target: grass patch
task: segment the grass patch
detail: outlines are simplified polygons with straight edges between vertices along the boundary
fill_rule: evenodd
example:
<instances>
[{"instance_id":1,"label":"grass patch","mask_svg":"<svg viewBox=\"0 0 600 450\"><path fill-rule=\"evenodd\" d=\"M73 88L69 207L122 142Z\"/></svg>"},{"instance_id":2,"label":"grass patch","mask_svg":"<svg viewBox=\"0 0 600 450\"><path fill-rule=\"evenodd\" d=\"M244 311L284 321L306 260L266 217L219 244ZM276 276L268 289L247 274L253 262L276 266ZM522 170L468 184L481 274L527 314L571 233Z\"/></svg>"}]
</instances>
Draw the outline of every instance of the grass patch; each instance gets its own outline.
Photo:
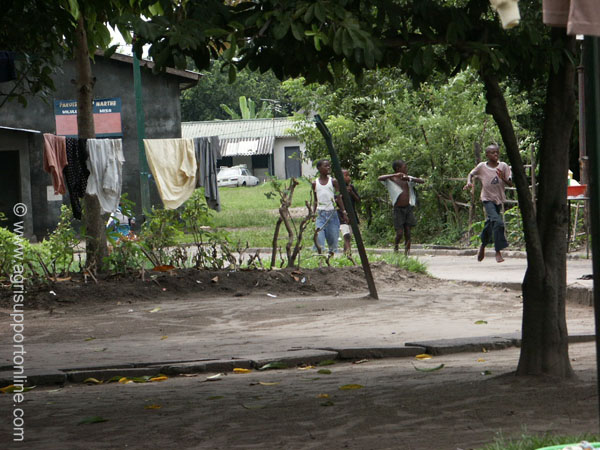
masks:
<instances>
[{"instance_id":1,"label":"grass patch","mask_svg":"<svg viewBox=\"0 0 600 450\"><path fill-rule=\"evenodd\" d=\"M536 450L540 448L559 445L564 446L575 443L579 443L584 440L591 443L600 441L600 436L588 434L580 435L561 436L545 435L538 436L524 434L519 437L514 439L505 438L503 435L499 435L494 441L494 443L486 445L482 450Z\"/></svg>"},{"instance_id":2,"label":"grass patch","mask_svg":"<svg viewBox=\"0 0 600 450\"><path fill-rule=\"evenodd\" d=\"M274 191L269 182L253 187L225 187L219 188L219 193L223 211L234 210L234 211L249 210L278 209L279 205L279 201L278 197L267 198L266 194ZM301 207L305 205L305 201L308 200L311 192L311 184L304 180L300 180L300 184L295 188L292 207Z\"/></svg>"},{"instance_id":3,"label":"grass patch","mask_svg":"<svg viewBox=\"0 0 600 450\"><path fill-rule=\"evenodd\" d=\"M255 227L259 228L268 227L274 228L278 217L278 213L275 213L273 209L269 210L264 209L262 210L241 210L237 211L229 210L222 211L214 215L213 220L213 226L216 228L250 228Z\"/></svg>"},{"instance_id":4,"label":"grass patch","mask_svg":"<svg viewBox=\"0 0 600 450\"><path fill-rule=\"evenodd\" d=\"M383 261L389 264L411 272L417 273L428 274L426 264L415 258L405 256L403 253L389 252L390 253L376 254L368 254L369 261Z\"/></svg>"},{"instance_id":5,"label":"grass patch","mask_svg":"<svg viewBox=\"0 0 600 450\"><path fill-rule=\"evenodd\" d=\"M276 193L269 182L253 187L225 187L219 189L222 211L213 214L213 227L217 229L226 229L230 240L236 248L239 241L241 247L260 248L272 248L272 243L275 227L278 218L279 198L276 194L270 198L265 194ZM300 267L308 269L326 266L325 259L327 255L318 255L313 249L314 224L310 224L304 232L302 243L303 248L299 259ZM414 258L406 257L400 253L385 253L383 254L369 254L369 261L382 261L411 272L427 274L427 268L425 264ZM304 207L311 194L311 183L302 178L299 185L295 189L292 208ZM329 260L329 266L334 267L344 267L354 265L351 260L342 254L339 254ZM287 234L283 225L279 232L278 243L278 248L284 252L287 244ZM360 266L360 258L356 253L356 244L353 238L352 247L354 251L354 261ZM265 255L262 260L265 267L270 266L270 258ZM297 227L301 223L302 217L292 219ZM340 238L338 243L339 249L343 248L343 242ZM183 242L190 242L187 235ZM276 262L279 264L279 254Z\"/></svg>"},{"instance_id":6,"label":"grass patch","mask_svg":"<svg viewBox=\"0 0 600 450\"><path fill-rule=\"evenodd\" d=\"M278 197L269 198L265 195L274 191L269 182L255 187L224 187L219 189L222 210L213 216L213 226L217 228L261 228L258 232L263 234L262 228L270 227L268 234L270 235L269 246L272 239L274 229L278 216L277 210L280 206ZM311 185L307 182L301 180L294 193L292 208L305 206L305 201L309 200L311 193ZM251 242L250 246L266 246L257 244ZM260 242L265 242L265 237L260 237ZM255 232L255 237L259 236Z\"/></svg>"}]
</instances>

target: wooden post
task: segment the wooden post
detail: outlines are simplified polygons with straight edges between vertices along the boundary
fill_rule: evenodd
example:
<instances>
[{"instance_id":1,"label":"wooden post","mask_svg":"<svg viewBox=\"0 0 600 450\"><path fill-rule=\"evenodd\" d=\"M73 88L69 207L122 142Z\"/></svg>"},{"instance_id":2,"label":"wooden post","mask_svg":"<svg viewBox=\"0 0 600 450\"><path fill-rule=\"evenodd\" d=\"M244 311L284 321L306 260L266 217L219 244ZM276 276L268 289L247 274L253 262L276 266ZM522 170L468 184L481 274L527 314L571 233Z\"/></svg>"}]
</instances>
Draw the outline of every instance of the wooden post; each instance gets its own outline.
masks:
<instances>
[{"instance_id":1,"label":"wooden post","mask_svg":"<svg viewBox=\"0 0 600 450\"><path fill-rule=\"evenodd\" d=\"M588 193L590 205L590 214L591 236L600 236L600 224L598 220L600 216L600 189L599 185L600 163L600 41L598 37L585 36L583 50L585 70L584 77L586 93L585 101L586 111L586 145L590 163L588 175L589 176ZM600 373L600 262L600 242L596 239L592 239L593 290L596 346L596 366L597 374ZM600 379L596 390L600 393Z\"/></svg>"},{"instance_id":2,"label":"wooden post","mask_svg":"<svg viewBox=\"0 0 600 450\"><path fill-rule=\"evenodd\" d=\"M375 299L379 299L374 281L358 225L356 221L356 215L345 183L337 153L333 145L331 135L325 124L319 115L316 115L314 119L317 127L323 136L328 147L335 176L338 181L344 203L350 219L352 229L356 242L371 297Z\"/></svg>"}]
</instances>

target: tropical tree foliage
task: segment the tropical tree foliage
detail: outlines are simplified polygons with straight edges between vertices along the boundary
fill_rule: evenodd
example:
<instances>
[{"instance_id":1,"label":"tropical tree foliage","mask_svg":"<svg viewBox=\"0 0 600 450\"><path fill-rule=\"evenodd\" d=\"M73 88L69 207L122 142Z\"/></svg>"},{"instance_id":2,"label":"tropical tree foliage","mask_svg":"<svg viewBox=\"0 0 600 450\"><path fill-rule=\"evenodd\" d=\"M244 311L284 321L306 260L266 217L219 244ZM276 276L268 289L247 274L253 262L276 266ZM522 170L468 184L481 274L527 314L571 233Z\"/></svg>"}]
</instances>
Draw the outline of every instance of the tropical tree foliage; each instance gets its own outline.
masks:
<instances>
[{"instance_id":1,"label":"tropical tree foliage","mask_svg":"<svg viewBox=\"0 0 600 450\"><path fill-rule=\"evenodd\" d=\"M391 242L390 209L384 187L376 181L378 176L391 171L391 163L397 159L404 159L409 165L410 173L427 180L427 184L420 188L419 225L415 230L415 237L424 242L458 242L466 230L470 195L462 189L466 175L479 160L481 149L491 142L499 142L501 138L495 123L485 112L485 97L483 88L474 70L463 71L451 79L439 77L414 89L407 78L396 70L381 69L365 72L359 84L349 76L334 85L304 84L302 79L284 81L285 91L306 110L313 110L328 117L327 122L344 168L348 168L363 197L362 206L369 225L365 231L367 241L374 244ZM309 155L314 160L327 156L327 150L310 117L298 113L296 125L299 134L306 144ZM532 107L522 95L507 90L506 96L516 117L527 117ZM531 133L516 120L515 124L525 150L528 142L535 142L529 137ZM477 207L476 219L481 217L482 211Z\"/></svg>"},{"instance_id":2,"label":"tropical tree foliage","mask_svg":"<svg viewBox=\"0 0 600 450\"><path fill-rule=\"evenodd\" d=\"M270 72L261 74L247 70L243 70L238 73L235 81L230 84L227 73L223 71L223 61L216 60L211 63L209 70L203 71L199 83L194 87L183 91L181 98L182 121L201 121L232 118L220 105L225 105L234 111L238 107L240 97L245 96L261 106L259 108L269 109L276 118L290 115L293 109L281 88L281 82Z\"/></svg>"},{"instance_id":3,"label":"tropical tree foliage","mask_svg":"<svg viewBox=\"0 0 600 450\"><path fill-rule=\"evenodd\" d=\"M260 108L257 110L255 101L244 96L240 96L239 101L239 113L234 109L225 104L221 104L221 108L229 115L231 119L245 119L268 118L273 117L271 105L267 102L263 102Z\"/></svg>"}]
</instances>

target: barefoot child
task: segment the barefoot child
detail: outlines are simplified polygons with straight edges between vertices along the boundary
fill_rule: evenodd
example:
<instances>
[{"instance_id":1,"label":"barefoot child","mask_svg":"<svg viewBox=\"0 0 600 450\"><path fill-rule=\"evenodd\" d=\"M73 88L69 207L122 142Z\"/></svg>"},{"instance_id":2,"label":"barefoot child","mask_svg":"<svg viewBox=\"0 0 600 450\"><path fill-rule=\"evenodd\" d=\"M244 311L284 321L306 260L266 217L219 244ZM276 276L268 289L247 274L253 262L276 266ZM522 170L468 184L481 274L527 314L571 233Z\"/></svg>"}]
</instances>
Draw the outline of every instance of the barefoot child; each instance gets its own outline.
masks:
<instances>
[{"instance_id":1,"label":"barefoot child","mask_svg":"<svg viewBox=\"0 0 600 450\"><path fill-rule=\"evenodd\" d=\"M394 173L380 176L378 180L386 186L393 206L393 220L396 233L394 245L394 251L398 251L399 244L404 234L405 238L405 255L409 256L411 243L411 228L416 225L416 220L413 211L416 201L416 195L414 189L414 185L418 183L424 183L424 180L407 175L407 164L401 160L395 160L392 165Z\"/></svg>"},{"instance_id":2,"label":"barefoot child","mask_svg":"<svg viewBox=\"0 0 600 450\"><path fill-rule=\"evenodd\" d=\"M336 208L336 203L341 211L344 222L348 220L346 212L339 191L339 185L336 179L329 176L331 169L329 159L322 159L317 162L316 166L320 176L312 183L312 187L315 200L317 215L315 225L318 231L317 238L318 251L323 251L326 239L330 254L337 252L337 248L340 228L340 222Z\"/></svg>"},{"instance_id":3,"label":"barefoot child","mask_svg":"<svg viewBox=\"0 0 600 450\"><path fill-rule=\"evenodd\" d=\"M356 204L360 202L360 197L356 189L353 184L348 170L344 169L342 171L344 177L344 181L346 185L348 193L350 197L355 214L356 223L358 224L359 220L356 208ZM350 225L350 221L344 222L343 218L340 216L340 231L343 237L344 243L344 253L347 255L351 255L351 248L352 230Z\"/></svg>"},{"instance_id":4,"label":"barefoot child","mask_svg":"<svg viewBox=\"0 0 600 450\"><path fill-rule=\"evenodd\" d=\"M509 246L505 237L504 230L504 223L501 214L504 202L506 201L505 192L505 186L513 187L510 168L506 163L499 161L499 147L493 143L486 148L486 153L487 161L478 164L469 174L467 178L467 183L463 189L473 189L473 177L479 178L482 184L481 197L486 214L486 219L484 227L480 237L482 242L477 255L478 261L482 261L485 256L485 248L489 242L493 240L495 248L495 257L497 262L501 264L504 260L500 251Z\"/></svg>"}]
</instances>

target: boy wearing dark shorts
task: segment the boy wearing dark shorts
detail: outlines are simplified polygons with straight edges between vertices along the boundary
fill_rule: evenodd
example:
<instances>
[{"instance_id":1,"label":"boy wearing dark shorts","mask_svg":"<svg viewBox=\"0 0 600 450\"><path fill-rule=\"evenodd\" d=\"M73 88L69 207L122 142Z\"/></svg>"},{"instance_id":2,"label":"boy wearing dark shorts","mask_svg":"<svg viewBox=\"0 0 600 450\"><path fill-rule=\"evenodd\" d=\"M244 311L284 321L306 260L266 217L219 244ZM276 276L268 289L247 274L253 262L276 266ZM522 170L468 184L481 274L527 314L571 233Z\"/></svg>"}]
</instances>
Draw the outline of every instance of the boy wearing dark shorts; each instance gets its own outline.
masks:
<instances>
[{"instance_id":1,"label":"boy wearing dark shorts","mask_svg":"<svg viewBox=\"0 0 600 450\"><path fill-rule=\"evenodd\" d=\"M398 251L400 241L401 241L404 234L405 244L405 255L409 256L411 243L411 228L416 225L416 221L413 210L416 204L416 195L414 189L415 184L422 184L425 180L407 175L407 165L403 160L398 160L393 162L392 166L394 173L380 176L377 180L384 184L388 190L391 202L393 206L393 222L396 233L394 245L394 251Z\"/></svg>"}]
</instances>

